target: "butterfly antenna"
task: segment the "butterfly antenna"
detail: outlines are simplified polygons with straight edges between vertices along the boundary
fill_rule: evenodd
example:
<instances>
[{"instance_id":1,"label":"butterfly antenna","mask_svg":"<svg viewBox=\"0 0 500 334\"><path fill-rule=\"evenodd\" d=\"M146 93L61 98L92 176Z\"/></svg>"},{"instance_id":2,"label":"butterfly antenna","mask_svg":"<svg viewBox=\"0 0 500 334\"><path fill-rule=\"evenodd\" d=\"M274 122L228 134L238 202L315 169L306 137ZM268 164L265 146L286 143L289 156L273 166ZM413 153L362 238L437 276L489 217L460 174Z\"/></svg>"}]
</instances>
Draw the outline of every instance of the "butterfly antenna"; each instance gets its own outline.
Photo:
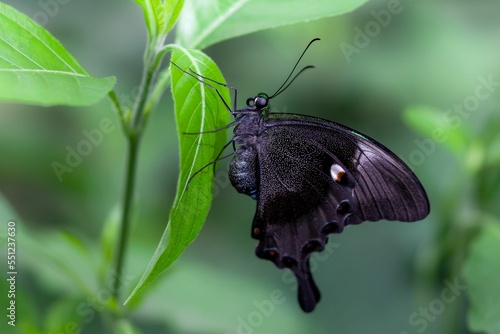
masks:
<instances>
[{"instance_id":1,"label":"butterfly antenna","mask_svg":"<svg viewBox=\"0 0 500 334\"><path fill-rule=\"evenodd\" d=\"M316 67L312 65L308 65L300 70L291 80L287 85L275 93L270 97L268 98L273 98L280 94L288 88L302 72L306 71L305 70L314 68Z\"/></svg>"},{"instance_id":2,"label":"butterfly antenna","mask_svg":"<svg viewBox=\"0 0 500 334\"><path fill-rule=\"evenodd\" d=\"M308 66L304 67L297 75L296 74L290 82L288 82L289 80L292 76L299 63L308 49L311 45L313 43L316 41L320 40L320 38L314 38L314 39L310 41L304 50L295 64L292 70L286 79L283 83L277 90L274 94L273 94L268 98L272 98L275 97L281 93L295 80L297 76L305 70L311 68L315 67L313 66Z\"/></svg>"},{"instance_id":3,"label":"butterfly antenna","mask_svg":"<svg viewBox=\"0 0 500 334\"><path fill-rule=\"evenodd\" d=\"M212 85L201 79L199 78L207 79L215 83L233 90L235 91L235 99L236 97L237 91L235 88L208 78L199 74L194 71L190 69L190 72L183 69L175 63L176 62L171 61L171 64L181 71L197 80L198 81L202 84L214 90L217 94L225 106L228 111L232 114L233 110L224 99L222 95L218 89L213 85Z\"/></svg>"}]
</instances>

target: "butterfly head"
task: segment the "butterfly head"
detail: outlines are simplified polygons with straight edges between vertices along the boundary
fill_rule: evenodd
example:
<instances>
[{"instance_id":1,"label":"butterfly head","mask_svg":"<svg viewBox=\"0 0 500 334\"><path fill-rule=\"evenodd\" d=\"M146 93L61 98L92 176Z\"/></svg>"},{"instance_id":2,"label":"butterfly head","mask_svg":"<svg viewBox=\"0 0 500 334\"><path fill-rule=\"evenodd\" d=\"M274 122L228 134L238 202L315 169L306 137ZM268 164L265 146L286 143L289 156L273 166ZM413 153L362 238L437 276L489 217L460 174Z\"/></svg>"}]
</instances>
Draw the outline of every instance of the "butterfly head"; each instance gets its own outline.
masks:
<instances>
[{"instance_id":1,"label":"butterfly head","mask_svg":"<svg viewBox=\"0 0 500 334\"><path fill-rule=\"evenodd\" d=\"M263 114L266 114L268 112L269 104L270 97L266 94L264 93L260 93L256 95L258 96L248 98L246 102L247 107L251 108L255 108L256 111L260 111L262 115Z\"/></svg>"}]
</instances>

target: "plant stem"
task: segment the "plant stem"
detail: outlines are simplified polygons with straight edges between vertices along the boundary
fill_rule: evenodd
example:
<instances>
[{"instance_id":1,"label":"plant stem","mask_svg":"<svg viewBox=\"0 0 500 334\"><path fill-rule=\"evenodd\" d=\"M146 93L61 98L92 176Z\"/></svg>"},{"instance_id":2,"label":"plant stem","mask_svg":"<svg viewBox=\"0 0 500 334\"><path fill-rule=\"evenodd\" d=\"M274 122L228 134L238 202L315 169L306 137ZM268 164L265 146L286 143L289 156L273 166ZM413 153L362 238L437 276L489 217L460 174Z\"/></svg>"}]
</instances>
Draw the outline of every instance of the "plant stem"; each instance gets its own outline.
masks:
<instances>
[{"instance_id":1,"label":"plant stem","mask_svg":"<svg viewBox=\"0 0 500 334\"><path fill-rule=\"evenodd\" d=\"M127 165L125 177L125 187L122 202L122 211L117 249L115 257L113 286L112 290L112 294L116 302L119 303L121 278L123 273L124 262L130 231L135 179L137 164L137 160L141 135L146 124L152 103L148 103L153 84L158 73L165 50L161 50L158 52L151 52L151 50L157 50L149 45L146 50L144 68L139 93L132 111L131 119L127 118L114 92L110 93L109 97L119 113L127 140Z\"/></svg>"},{"instance_id":2,"label":"plant stem","mask_svg":"<svg viewBox=\"0 0 500 334\"><path fill-rule=\"evenodd\" d=\"M143 126L142 122L144 121L144 108L148 95L151 83L154 77L154 73L146 66L141 82L139 94L133 109L132 116L132 121L131 125L134 132L142 132Z\"/></svg>"},{"instance_id":3,"label":"plant stem","mask_svg":"<svg viewBox=\"0 0 500 334\"><path fill-rule=\"evenodd\" d=\"M154 54L154 56L148 56L149 52L146 52L145 60L145 69L142 76L140 89L139 96L134 107L132 115L132 126L135 132L141 133L149 115L150 111L148 101L150 98L150 91L152 88L152 83L154 82L159 70L161 63L162 58L158 54ZM164 55L164 52L161 52L161 55Z\"/></svg>"},{"instance_id":4,"label":"plant stem","mask_svg":"<svg viewBox=\"0 0 500 334\"><path fill-rule=\"evenodd\" d=\"M120 224L120 232L115 260L115 269L112 294L116 301L119 301L120 289L120 283L123 271L124 260L127 247L129 231L130 231L132 206L138 153L140 139L139 135L129 134L128 138L127 157L127 164L125 178L125 187L123 195L121 223Z\"/></svg>"}]
</instances>

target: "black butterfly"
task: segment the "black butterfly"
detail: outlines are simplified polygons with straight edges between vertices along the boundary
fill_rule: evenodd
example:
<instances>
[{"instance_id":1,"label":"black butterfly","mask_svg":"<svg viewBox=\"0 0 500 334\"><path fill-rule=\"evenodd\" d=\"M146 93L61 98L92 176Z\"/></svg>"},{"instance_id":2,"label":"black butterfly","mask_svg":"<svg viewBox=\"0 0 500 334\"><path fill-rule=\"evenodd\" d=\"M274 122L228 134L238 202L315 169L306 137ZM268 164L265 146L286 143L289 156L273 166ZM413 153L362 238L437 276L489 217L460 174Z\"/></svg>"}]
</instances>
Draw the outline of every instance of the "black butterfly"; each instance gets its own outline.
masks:
<instances>
[{"instance_id":1,"label":"black butterfly","mask_svg":"<svg viewBox=\"0 0 500 334\"><path fill-rule=\"evenodd\" d=\"M311 312L320 299L320 293L314 282L309 267L309 258L312 252L322 252L330 234L342 232L345 226L384 219L410 222L422 219L429 214L429 204L427 196L421 184L409 167L387 148L371 138L345 126L322 118L286 113L270 113L269 100L283 91L297 76L285 86L291 75L272 97L262 93L247 100L245 108L231 111L235 121L233 142L238 148L230 165L229 178L238 192L246 194L257 200L257 210L253 221L251 234L258 242L256 253L258 257L272 261L279 268L290 268L298 279L298 297L301 308L306 312Z\"/></svg>"}]
</instances>

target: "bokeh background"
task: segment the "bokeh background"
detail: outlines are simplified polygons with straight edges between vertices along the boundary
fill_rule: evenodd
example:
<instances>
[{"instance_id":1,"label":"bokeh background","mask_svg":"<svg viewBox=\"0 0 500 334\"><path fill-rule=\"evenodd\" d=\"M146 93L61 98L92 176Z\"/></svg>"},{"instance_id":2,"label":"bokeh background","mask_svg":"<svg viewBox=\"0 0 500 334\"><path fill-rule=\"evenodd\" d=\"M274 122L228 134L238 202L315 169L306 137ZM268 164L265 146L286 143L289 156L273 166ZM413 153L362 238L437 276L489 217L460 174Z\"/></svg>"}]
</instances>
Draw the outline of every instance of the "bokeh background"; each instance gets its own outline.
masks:
<instances>
[{"instance_id":1,"label":"bokeh background","mask_svg":"<svg viewBox=\"0 0 500 334\"><path fill-rule=\"evenodd\" d=\"M323 298L313 314L303 314L296 301L293 283L270 263L254 257L255 240L249 237L256 202L238 193L228 184L227 173L229 161L221 164L216 180L216 194L209 217L195 242L146 294L131 316L135 325L145 333L256 333L446 333L452 327L455 333L466 333L467 297L463 292L425 323L411 323L411 315L432 303L446 285L437 283L435 294L420 296L418 268L430 253L442 215L455 208L445 205L456 195L456 183L464 182L460 159L438 144L428 152L416 143L424 140L403 121L403 111L413 105L429 105L445 112L475 93L481 76L500 83L500 4L496 1L400 1L402 9L361 46L355 42L357 28L364 32L368 22L377 22L372 11L386 10L390 1L373 1L346 15L256 33L218 44L205 50L217 63L231 86L237 87L242 107L247 97L262 91L272 93L281 85L306 44L314 37L320 37L302 61L304 65L313 64L317 69L306 72L272 103L275 110L321 116L347 125L377 139L407 161L428 191L432 212L426 220L411 224L395 222L363 223L330 238L333 252L320 258L314 274ZM119 202L124 175L125 143L117 116L106 99L88 108L53 107L47 108L10 104L0 104L0 191L12 208L3 207L2 221L16 216L25 236L18 239L20 273L18 285L19 320L48 332L63 332L60 325L74 319L82 333L106 333L105 319L83 305L89 297L80 294L77 281L94 281L97 274L82 263L78 277L71 281L43 253L60 254L71 264L80 261L81 254L67 249L68 243L90 245L98 264L102 227ZM116 88L122 101L131 98L140 79L146 35L141 9L132 1L114 0L65 1L54 15L38 1L3 1L32 17L40 11L48 13L45 26L96 77L115 75L119 81ZM166 225L175 192L178 170L177 138L171 97L166 93L158 110L154 113L142 143L131 242L126 269L130 283L140 279ZM96 129L104 118L112 120L114 128L71 173L63 173L61 182L51 166L55 161L64 163L68 147L75 148L84 137L82 131ZM464 121L477 135L499 113L499 85ZM284 303L274 304L267 312L258 309L277 289L283 294ZM359 49L348 57L342 49L348 44ZM424 160L410 159L415 150L424 152ZM75 239L60 236L60 230L72 234ZM88 295L98 297L98 287Z\"/></svg>"}]
</instances>

